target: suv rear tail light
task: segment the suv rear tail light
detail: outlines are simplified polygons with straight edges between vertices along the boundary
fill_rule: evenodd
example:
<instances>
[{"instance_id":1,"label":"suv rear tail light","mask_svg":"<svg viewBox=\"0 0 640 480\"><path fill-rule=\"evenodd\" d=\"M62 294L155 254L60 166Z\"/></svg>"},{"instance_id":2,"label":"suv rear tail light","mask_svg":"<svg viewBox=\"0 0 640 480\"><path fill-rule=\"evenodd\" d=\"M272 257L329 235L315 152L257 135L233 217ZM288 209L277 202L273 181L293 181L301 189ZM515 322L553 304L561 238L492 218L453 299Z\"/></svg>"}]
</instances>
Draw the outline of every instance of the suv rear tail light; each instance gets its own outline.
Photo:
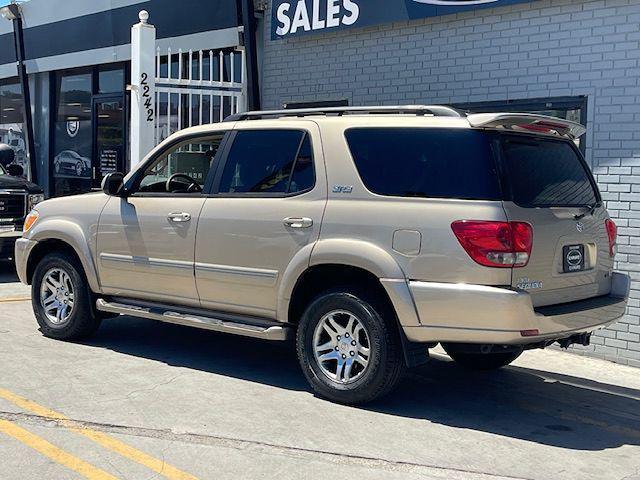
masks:
<instances>
[{"instance_id":1,"label":"suv rear tail light","mask_svg":"<svg viewBox=\"0 0 640 480\"><path fill-rule=\"evenodd\" d=\"M615 223L610 219L605 220L605 226L607 231L609 243L609 252L611 257L615 257L615 250L617 238L617 227Z\"/></svg>"},{"instance_id":2,"label":"suv rear tail light","mask_svg":"<svg viewBox=\"0 0 640 480\"><path fill-rule=\"evenodd\" d=\"M464 220L452 223L451 228L462 246L474 261L483 266L502 268L523 267L527 265L531 254L533 239L533 229L530 224L522 222L504 222Z\"/></svg>"}]
</instances>

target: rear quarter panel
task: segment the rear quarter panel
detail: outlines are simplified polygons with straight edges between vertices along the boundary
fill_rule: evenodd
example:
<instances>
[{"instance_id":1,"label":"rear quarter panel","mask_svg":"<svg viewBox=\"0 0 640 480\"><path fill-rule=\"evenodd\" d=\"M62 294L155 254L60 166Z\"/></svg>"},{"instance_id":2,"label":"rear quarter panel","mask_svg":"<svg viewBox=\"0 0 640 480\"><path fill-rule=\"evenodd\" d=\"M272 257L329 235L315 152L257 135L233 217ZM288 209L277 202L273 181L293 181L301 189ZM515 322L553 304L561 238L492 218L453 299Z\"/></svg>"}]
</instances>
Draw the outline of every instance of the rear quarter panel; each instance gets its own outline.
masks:
<instances>
[{"instance_id":1,"label":"rear quarter panel","mask_svg":"<svg viewBox=\"0 0 640 480\"><path fill-rule=\"evenodd\" d=\"M501 202L390 197L377 195L368 191L361 180L352 158L344 135L345 122L323 122L321 131L326 157L329 197L319 241L312 259L312 263L319 263L317 252L322 252L322 263L326 262L334 254L335 258L340 258L340 252L328 252L321 246L331 240L341 239L369 244L388 255L397 265L397 269L382 266L378 272L371 272L381 277L405 279L447 283L467 283L498 286L511 284L511 269L495 269L483 267L475 263L460 245L451 228L451 222L464 219L506 221L506 216ZM373 260L367 257L366 249L362 250L361 268L365 268ZM407 126L425 126L418 121L407 121ZM364 126L369 126L377 120L368 120Z\"/></svg>"}]
</instances>

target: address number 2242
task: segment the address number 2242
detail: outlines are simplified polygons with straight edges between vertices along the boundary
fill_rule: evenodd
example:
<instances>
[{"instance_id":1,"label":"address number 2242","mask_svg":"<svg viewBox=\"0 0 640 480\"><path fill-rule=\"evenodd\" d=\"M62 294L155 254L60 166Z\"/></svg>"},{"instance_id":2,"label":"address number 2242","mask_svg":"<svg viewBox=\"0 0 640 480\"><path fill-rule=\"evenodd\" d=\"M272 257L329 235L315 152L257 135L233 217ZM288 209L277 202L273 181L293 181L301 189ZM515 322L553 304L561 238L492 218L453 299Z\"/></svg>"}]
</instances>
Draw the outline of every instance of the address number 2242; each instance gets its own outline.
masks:
<instances>
[{"instance_id":1,"label":"address number 2242","mask_svg":"<svg viewBox=\"0 0 640 480\"><path fill-rule=\"evenodd\" d=\"M147 116L146 121L149 122L154 122L154 116L153 101L151 97L150 88L148 81L148 73L142 73L141 76L142 97L144 102L145 111Z\"/></svg>"}]
</instances>

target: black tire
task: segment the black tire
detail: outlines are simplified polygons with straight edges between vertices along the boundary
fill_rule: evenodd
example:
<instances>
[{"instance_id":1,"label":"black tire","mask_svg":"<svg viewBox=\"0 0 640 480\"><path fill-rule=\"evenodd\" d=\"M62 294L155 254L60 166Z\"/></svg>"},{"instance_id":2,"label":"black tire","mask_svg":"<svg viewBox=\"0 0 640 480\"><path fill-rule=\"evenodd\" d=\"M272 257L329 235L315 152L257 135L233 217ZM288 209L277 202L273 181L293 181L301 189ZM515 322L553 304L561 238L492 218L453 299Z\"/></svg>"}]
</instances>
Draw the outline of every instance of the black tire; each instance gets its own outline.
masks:
<instances>
[{"instance_id":1,"label":"black tire","mask_svg":"<svg viewBox=\"0 0 640 480\"><path fill-rule=\"evenodd\" d=\"M396 386L404 370L404 364L400 339L396 321L392 314L384 314L384 308L373 308L373 302L365 300L365 296L346 291L325 293L315 299L308 307L302 317L298 328L296 341L297 353L302 370L315 393L332 401L344 404L361 404L370 402L387 394ZM368 366L350 383L343 384L331 379L324 372L314 354L314 337L316 328L325 315L338 310L354 314L367 331L370 354Z\"/></svg>"},{"instance_id":2,"label":"black tire","mask_svg":"<svg viewBox=\"0 0 640 480\"><path fill-rule=\"evenodd\" d=\"M484 371L496 370L510 364L522 355L523 351L505 352L497 352L484 354L482 353L465 353L457 351L453 348L443 345L444 350L457 364L469 370Z\"/></svg>"},{"instance_id":3,"label":"black tire","mask_svg":"<svg viewBox=\"0 0 640 480\"><path fill-rule=\"evenodd\" d=\"M43 335L50 338L70 341L84 339L92 335L100 327L100 318L96 316L92 306L93 298L82 268L77 259L67 253L50 253L40 261L35 270L32 283L32 304L35 316ZM54 324L47 316L41 297L41 288L46 275L53 269L64 271L68 276L73 288L74 303L68 318L59 324Z\"/></svg>"}]
</instances>

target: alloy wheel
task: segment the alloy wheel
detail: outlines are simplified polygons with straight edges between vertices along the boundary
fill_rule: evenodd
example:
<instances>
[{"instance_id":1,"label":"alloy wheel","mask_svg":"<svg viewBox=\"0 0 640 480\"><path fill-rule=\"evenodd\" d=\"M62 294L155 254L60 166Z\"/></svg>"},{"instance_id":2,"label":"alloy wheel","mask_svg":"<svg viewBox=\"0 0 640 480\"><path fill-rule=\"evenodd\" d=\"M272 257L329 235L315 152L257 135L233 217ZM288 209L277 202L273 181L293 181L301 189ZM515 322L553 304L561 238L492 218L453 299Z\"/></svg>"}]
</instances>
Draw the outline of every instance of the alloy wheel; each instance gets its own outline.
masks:
<instances>
[{"instance_id":1,"label":"alloy wheel","mask_svg":"<svg viewBox=\"0 0 640 480\"><path fill-rule=\"evenodd\" d=\"M57 327L64 325L69 319L73 311L75 297L73 283L69 274L61 268L51 268L44 276L41 283L40 294L40 302L47 320L53 325Z\"/></svg>"},{"instance_id":2,"label":"alloy wheel","mask_svg":"<svg viewBox=\"0 0 640 480\"><path fill-rule=\"evenodd\" d=\"M367 371L370 361L371 350L370 337L365 325L353 313L342 310L335 310L323 316L315 328L313 339L313 350L315 359L322 373L332 381L343 385L352 383L358 379Z\"/></svg>"}]
</instances>

